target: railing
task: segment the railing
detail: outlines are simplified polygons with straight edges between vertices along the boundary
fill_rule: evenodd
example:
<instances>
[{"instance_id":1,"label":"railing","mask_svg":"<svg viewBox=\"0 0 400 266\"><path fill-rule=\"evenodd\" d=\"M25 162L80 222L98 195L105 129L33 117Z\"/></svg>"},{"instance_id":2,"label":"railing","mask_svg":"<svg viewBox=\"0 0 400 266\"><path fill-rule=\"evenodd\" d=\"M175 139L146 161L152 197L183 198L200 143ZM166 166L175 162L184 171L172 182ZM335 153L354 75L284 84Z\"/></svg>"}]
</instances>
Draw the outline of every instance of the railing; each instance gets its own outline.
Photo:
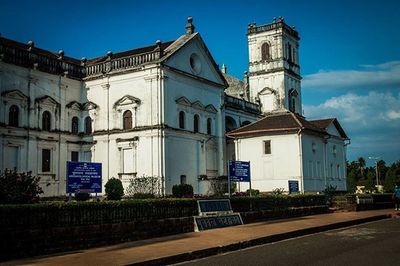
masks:
<instances>
[{"instance_id":1,"label":"railing","mask_svg":"<svg viewBox=\"0 0 400 266\"><path fill-rule=\"evenodd\" d=\"M153 51L147 53L137 54L125 57L119 58L114 59L110 57L105 60L105 61L86 66L86 76L93 76L117 70L122 70L127 69L144 64L150 62L154 61L160 58L160 51Z\"/></svg>"},{"instance_id":2,"label":"railing","mask_svg":"<svg viewBox=\"0 0 400 266\"><path fill-rule=\"evenodd\" d=\"M225 95L225 103L227 107L231 107L232 108L241 110L253 113L259 114L261 113L261 109L260 105L250 102L234 97L227 95Z\"/></svg>"},{"instance_id":3,"label":"railing","mask_svg":"<svg viewBox=\"0 0 400 266\"><path fill-rule=\"evenodd\" d=\"M71 77L82 78L84 75L84 68L78 64L70 63L65 61L61 58L51 58L50 56L39 54L33 49L31 51L27 50L17 47L9 46L0 42L0 61L25 67L32 68L45 72L58 75L62 75L66 74Z\"/></svg>"},{"instance_id":4,"label":"railing","mask_svg":"<svg viewBox=\"0 0 400 266\"><path fill-rule=\"evenodd\" d=\"M248 34L250 34L267 31L275 29L283 28L284 29L297 38L299 38L298 33L298 32L286 24L282 21L277 21L279 22L275 22L268 24L259 26L251 25L248 28Z\"/></svg>"}]
</instances>

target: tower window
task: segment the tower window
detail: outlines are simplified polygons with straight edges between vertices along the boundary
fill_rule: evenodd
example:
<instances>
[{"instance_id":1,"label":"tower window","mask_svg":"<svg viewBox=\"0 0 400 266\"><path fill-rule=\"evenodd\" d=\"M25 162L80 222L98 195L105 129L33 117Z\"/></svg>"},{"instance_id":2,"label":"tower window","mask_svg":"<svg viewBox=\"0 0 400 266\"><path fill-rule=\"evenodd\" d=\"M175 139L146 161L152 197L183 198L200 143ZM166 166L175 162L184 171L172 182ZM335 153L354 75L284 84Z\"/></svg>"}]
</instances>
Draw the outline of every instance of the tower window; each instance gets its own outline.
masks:
<instances>
[{"instance_id":1,"label":"tower window","mask_svg":"<svg viewBox=\"0 0 400 266\"><path fill-rule=\"evenodd\" d=\"M92 132L92 120L88 115L85 119L85 133L87 134L91 134Z\"/></svg>"},{"instance_id":2,"label":"tower window","mask_svg":"<svg viewBox=\"0 0 400 266\"><path fill-rule=\"evenodd\" d=\"M180 111L179 114L179 128L184 129L185 129L185 113L184 111Z\"/></svg>"},{"instance_id":3,"label":"tower window","mask_svg":"<svg viewBox=\"0 0 400 266\"><path fill-rule=\"evenodd\" d=\"M9 125L11 126L18 127L19 125L19 109L16 105L12 105L9 110Z\"/></svg>"},{"instance_id":4,"label":"tower window","mask_svg":"<svg viewBox=\"0 0 400 266\"><path fill-rule=\"evenodd\" d=\"M208 118L207 121L207 134L211 135L212 133L212 122L211 118Z\"/></svg>"},{"instance_id":5,"label":"tower window","mask_svg":"<svg viewBox=\"0 0 400 266\"><path fill-rule=\"evenodd\" d=\"M71 129L71 130L73 134L77 134L79 130L79 121L78 116L77 118L76 116L72 118Z\"/></svg>"},{"instance_id":6,"label":"tower window","mask_svg":"<svg viewBox=\"0 0 400 266\"><path fill-rule=\"evenodd\" d=\"M263 141L264 147L264 154L271 154L271 140L265 140L267 141Z\"/></svg>"},{"instance_id":7,"label":"tower window","mask_svg":"<svg viewBox=\"0 0 400 266\"><path fill-rule=\"evenodd\" d=\"M49 149L42 149L42 172L50 172L51 167L51 150Z\"/></svg>"},{"instance_id":8,"label":"tower window","mask_svg":"<svg viewBox=\"0 0 400 266\"><path fill-rule=\"evenodd\" d=\"M264 60L269 60L270 58L270 47L268 43L263 43L261 47L261 59Z\"/></svg>"},{"instance_id":9,"label":"tower window","mask_svg":"<svg viewBox=\"0 0 400 266\"><path fill-rule=\"evenodd\" d=\"M132 127L132 112L128 110L123 113L123 129L131 129Z\"/></svg>"},{"instance_id":10,"label":"tower window","mask_svg":"<svg viewBox=\"0 0 400 266\"><path fill-rule=\"evenodd\" d=\"M287 45L288 49L288 52L287 50L288 54L288 61L291 62L292 62L293 58L292 57L292 47L290 43L288 43L288 47Z\"/></svg>"},{"instance_id":11,"label":"tower window","mask_svg":"<svg viewBox=\"0 0 400 266\"><path fill-rule=\"evenodd\" d=\"M194 125L193 123L194 132L199 132L199 121L200 123L199 119L200 121L199 115L195 114L197 115L194 115L194 119L193 121Z\"/></svg>"},{"instance_id":12,"label":"tower window","mask_svg":"<svg viewBox=\"0 0 400 266\"><path fill-rule=\"evenodd\" d=\"M49 131L50 131L51 127L51 115L49 111L44 111L42 115L42 130Z\"/></svg>"}]
</instances>

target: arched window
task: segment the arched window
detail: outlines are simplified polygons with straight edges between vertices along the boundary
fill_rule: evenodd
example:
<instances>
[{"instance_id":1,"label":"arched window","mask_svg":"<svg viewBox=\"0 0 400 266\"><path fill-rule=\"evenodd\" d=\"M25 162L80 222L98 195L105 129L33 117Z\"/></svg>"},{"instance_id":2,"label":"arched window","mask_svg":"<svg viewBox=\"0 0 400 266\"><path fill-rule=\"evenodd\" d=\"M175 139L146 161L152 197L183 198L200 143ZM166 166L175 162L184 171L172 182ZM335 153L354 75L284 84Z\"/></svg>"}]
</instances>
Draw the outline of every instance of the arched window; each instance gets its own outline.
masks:
<instances>
[{"instance_id":1,"label":"arched window","mask_svg":"<svg viewBox=\"0 0 400 266\"><path fill-rule=\"evenodd\" d=\"M128 110L123 113L123 129L131 129L132 127L132 112Z\"/></svg>"},{"instance_id":2,"label":"arched window","mask_svg":"<svg viewBox=\"0 0 400 266\"><path fill-rule=\"evenodd\" d=\"M290 43L288 43L288 61L291 62L292 62L292 47Z\"/></svg>"},{"instance_id":3,"label":"arched window","mask_svg":"<svg viewBox=\"0 0 400 266\"><path fill-rule=\"evenodd\" d=\"M263 43L261 47L261 54L262 60L269 60L270 58L270 47L268 43Z\"/></svg>"},{"instance_id":4,"label":"arched window","mask_svg":"<svg viewBox=\"0 0 400 266\"><path fill-rule=\"evenodd\" d=\"M184 129L185 127L185 113L184 111L180 111L179 114L179 128Z\"/></svg>"},{"instance_id":5,"label":"arched window","mask_svg":"<svg viewBox=\"0 0 400 266\"><path fill-rule=\"evenodd\" d=\"M199 119L200 121L199 115L195 114L197 115L194 115L193 126L194 132L199 132Z\"/></svg>"},{"instance_id":6,"label":"arched window","mask_svg":"<svg viewBox=\"0 0 400 266\"><path fill-rule=\"evenodd\" d=\"M87 116L85 119L85 133L87 134L91 134L92 132L92 118L91 120L90 116Z\"/></svg>"},{"instance_id":7,"label":"arched window","mask_svg":"<svg viewBox=\"0 0 400 266\"><path fill-rule=\"evenodd\" d=\"M19 125L19 109L16 105L12 105L9 109L9 123L7 123L11 126L18 127Z\"/></svg>"},{"instance_id":8,"label":"arched window","mask_svg":"<svg viewBox=\"0 0 400 266\"><path fill-rule=\"evenodd\" d=\"M209 118L207 120L207 134L211 135L212 133L212 120L213 119Z\"/></svg>"},{"instance_id":9,"label":"arched window","mask_svg":"<svg viewBox=\"0 0 400 266\"><path fill-rule=\"evenodd\" d=\"M74 134L78 134L79 130L79 121L78 116L77 118L76 116L72 118L71 128L71 132Z\"/></svg>"},{"instance_id":10,"label":"arched window","mask_svg":"<svg viewBox=\"0 0 400 266\"><path fill-rule=\"evenodd\" d=\"M42 115L42 130L49 131L51 130L51 115L49 111L44 111Z\"/></svg>"}]
</instances>

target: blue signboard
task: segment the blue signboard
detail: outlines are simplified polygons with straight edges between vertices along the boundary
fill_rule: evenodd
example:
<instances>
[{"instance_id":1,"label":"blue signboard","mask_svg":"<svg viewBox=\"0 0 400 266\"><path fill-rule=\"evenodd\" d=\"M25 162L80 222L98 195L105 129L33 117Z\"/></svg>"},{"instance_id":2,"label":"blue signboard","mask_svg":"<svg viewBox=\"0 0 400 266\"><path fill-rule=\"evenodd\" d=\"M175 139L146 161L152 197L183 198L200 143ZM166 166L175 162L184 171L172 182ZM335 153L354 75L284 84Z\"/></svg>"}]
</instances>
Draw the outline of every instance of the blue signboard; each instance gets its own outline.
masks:
<instances>
[{"instance_id":1,"label":"blue signboard","mask_svg":"<svg viewBox=\"0 0 400 266\"><path fill-rule=\"evenodd\" d=\"M101 163L77 162L67 161L67 193L102 193L102 167Z\"/></svg>"},{"instance_id":2,"label":"blue signboard","mask_svg":"<svg viewBox=\"0 0 400 266\"><path fill-rule=\"evenodd\" d=\"M242 161L229 161L229 177L231 182L250 182L250 162Z\"/></svg>"},{"instance_id":3,"label":"blue signboard","mask_svg":"<svg viewBox=\"0 0 400 266\"><path fill-rule=\"evenodd\" d=\"M295 180L290 180L288 181L289 183L289 194L295 193L299 193L299 182Z\"/></svg>"}]
</instances>

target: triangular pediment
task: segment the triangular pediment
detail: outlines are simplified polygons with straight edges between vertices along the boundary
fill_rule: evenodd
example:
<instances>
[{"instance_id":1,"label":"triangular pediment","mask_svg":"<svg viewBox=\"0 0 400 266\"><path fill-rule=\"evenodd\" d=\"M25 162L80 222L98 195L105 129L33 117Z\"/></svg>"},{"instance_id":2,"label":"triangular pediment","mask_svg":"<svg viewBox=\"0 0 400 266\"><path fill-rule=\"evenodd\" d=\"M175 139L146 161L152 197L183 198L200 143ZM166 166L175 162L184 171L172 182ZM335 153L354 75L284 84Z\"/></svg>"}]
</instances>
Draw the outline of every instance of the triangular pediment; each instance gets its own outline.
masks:
<instances>
[{"instance_id":1,"label":"triangular pediment","mask_svg":"<svg viewBox=\"0 0 400 266\"><path fill-rule=\"evenodd\" d=\"M10 91L5 91L1 94L3 97L15 99L23 101L28 101L29 97L25 95L25 94L18 90L8 90Z\"/></svg>"},{"instance_id":2,"label":"triangular pediment","mask_svg":"<svg viewBox=\"0 0 400 266\"><path fill-rule=\"evenodd\" d=\"M98 108L98 105L90 101L83 104L83 110L90 111L88 110L93 110Z\"/></svg>"},{"instance_id":3,"label":"triangular pediment","mask_svg":"<svg viewBox=\"0 0 400 266\"><path fill-rule=\"evenodd\" d=\"M193 102L191 106L196 109L200 110L204 110L205 108L203 104L199 101L194 101L196 102Z\"/></svg>"},{"instance_id":4,"label":"triangular pediment","mask_svg":"<svg viewBox=\"0 0 400 266\"><path fill-rule=\"evenodd\" d=\"M277 92L277 91L271 88L267 87L264 88L257 94L261 95L276 94Z\"/></svg>"},{"instance_id":5,"label":"triangular pediment","mask_svg":"<svg viewBox=\"0 0 400 266\"><path fill-rule=\"evenodd\" d=\"M199 33L195 33L189 36L185 35L176 41L177 45L171 44L171 49L176 46L174 50L164 59L164 64L172 69L189 76L196 77L212 82L222 87L226 87L228 86L226 81L201 37Z\"/></svg>"},{"instance_id":6,"label":"triangular pediment","mask_svg":"<svg viewBox=\"0 0 400 266\"><path fill-rule=\"evenodd\" d=\"M83 109L83 105L80 103L76 101L73 101L69 102L66 106L66 108L68 108L76 110L81 110Z\"/></svg>"},{"instance_id":7,"label":"triangular pediment","mask_svg":"<svg viewBox=\"0 0 400 266\"><path fill-rule=\"evenodd\" d=\"M191 105L191 103L186 97L183 96L179 97L177 100L176 98L176 103L181 105L188 106L190 107Z\"/></svg>"},{"instance_id":8,"label":"triangular pediment","mask_svg":"<svg viewBox=\"0 0 400 266\"><path fill-rule=\"evenodd\" d=\"M216 113L218 112L216 108L211 104L210 104L206 106L205 109L207 112Z\"/></svg>"},{"instance_id":9,"label":"triangular pediment","mask_svg":"<svg viewBox=\"0 0 400 266\"><path fill-rule=\"evenodd\" d=\"M114 108L118 106L130 105L135 104L133 105L137 105L141 103L141 100L133 96L129 95L126 95L124 96L114 103Z\"/></svg>"},{"instance_id":10,"label":"triangular pediment","mask_svg":"<svg viewBox=\"0 0 400 266\"><path fill-rule=\"evenodd\" d=\"M54 106L59 106L60 104L53 98L47 95L44 96L40 97L39 97L35 99L35 102L38 103L45 105Z\"/></svg>"}]
</instances>

